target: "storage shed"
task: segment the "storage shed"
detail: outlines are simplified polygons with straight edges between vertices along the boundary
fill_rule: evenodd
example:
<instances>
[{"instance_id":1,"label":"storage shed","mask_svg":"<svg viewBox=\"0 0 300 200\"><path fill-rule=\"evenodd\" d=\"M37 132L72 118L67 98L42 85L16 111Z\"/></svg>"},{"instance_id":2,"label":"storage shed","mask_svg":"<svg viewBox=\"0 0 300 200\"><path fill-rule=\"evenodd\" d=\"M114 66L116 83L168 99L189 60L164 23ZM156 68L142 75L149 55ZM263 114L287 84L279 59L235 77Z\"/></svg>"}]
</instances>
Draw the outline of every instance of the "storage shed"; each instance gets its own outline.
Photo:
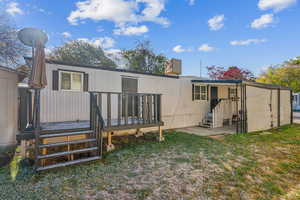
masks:
<instances>
[{"instance_id":1,"label":"storage shed","mask_svg":"<svg viewBox=\"0 0 300 200\"><path fill-rule=\"evenodd\" d=\"M0 123L0 149L5 148L16 145L16 134L18 130L18 74L15 70L8 68L0 66Z\"/></svg>"},{"instance_id":2,"label":"storage shed","mask_svg":"<svg viewBox=\"0 0 300 200\"><path fill-rule=\"evenodd\" d=\"M292 93L290 89L286 87L265 84L255 83L249 83L246 87L247 94L246 97L247 110L248 132L265 130L273 128L292 123L293 118L292 113Z\"/></svg>"}]
</instances>

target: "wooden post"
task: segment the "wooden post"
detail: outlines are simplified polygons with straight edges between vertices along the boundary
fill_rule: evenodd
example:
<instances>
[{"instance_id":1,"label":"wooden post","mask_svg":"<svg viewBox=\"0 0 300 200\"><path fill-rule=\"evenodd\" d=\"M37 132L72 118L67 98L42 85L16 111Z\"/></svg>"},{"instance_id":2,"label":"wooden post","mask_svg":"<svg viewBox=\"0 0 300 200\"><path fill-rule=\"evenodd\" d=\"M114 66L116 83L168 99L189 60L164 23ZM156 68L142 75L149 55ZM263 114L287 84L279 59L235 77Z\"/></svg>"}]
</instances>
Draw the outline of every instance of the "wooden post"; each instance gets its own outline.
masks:
<instances>
[{"instance_id":1,"label":"wooden post","mask_svg":"<svg viewBox=\"0 0 300 200\"><path fill-rule=\"evenodd\" d=\"M27 149L27 141L26 140L22 140L21 143L21 156L23 159L27 157L27 153L26 155Z\"/></svg>"},{"instance_id":2,"label":"wooden post","mask_svg":"<svg viewBox=\"0 0 300 200\"><path fill-rule=\"evenodd\" d=\"M161 127L162 126L157 127L159 128L159 142L161 142L165 140L163 135L163 131Z\"/></svg>"},{"instance_id":3,"label":"wooden post","mask_svg":"<svg viewBox=\"0 0 300 200\"><path fill-rule=\"evenodd\" d=\"M114 144L112 144L112 138L113 132L107 132L107 140L108 138L107 147L107 152L113 151L115 148Z\"/></svg>"}]
</instances>

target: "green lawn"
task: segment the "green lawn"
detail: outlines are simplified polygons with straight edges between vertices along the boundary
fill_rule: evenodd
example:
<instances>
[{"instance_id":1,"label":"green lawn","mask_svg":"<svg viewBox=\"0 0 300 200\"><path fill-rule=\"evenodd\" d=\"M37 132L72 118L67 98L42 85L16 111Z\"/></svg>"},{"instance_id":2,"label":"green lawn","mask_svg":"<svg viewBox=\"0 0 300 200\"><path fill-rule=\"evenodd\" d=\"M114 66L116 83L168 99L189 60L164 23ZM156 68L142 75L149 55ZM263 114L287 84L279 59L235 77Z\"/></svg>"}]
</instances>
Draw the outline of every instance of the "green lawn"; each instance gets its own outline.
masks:
<instances>
[{"instance_id":1,"label":"green lawn","mask_svg":"<svg viewBox=\"0 0 300 200\"><path fill-rule=\"evenodd\" d=\"M137 139L123 139L122 146L115 151L106 155L102 161L35 174L30 168L21 166L19 158L15 157L14 161L8 166L0 169L0 199L209 199L257 199L261 200L278 199L286 199L293 200L300 199L300 125L291 125L273 131L235 135L212 139L207 137L202 137L176 132L165 133L166 141L162 143L156 142L152 135Z\"/></svg>"}]
</instances>

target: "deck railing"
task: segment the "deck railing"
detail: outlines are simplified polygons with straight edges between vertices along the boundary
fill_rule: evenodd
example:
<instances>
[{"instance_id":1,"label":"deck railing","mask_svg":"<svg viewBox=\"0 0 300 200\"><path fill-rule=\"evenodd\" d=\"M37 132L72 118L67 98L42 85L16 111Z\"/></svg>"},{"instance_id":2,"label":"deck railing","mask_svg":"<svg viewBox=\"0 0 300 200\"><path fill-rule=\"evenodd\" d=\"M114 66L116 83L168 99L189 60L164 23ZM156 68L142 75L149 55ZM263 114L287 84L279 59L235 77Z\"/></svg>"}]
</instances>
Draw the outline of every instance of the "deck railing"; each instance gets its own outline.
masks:
<instances>
[{"instance_id":1,"label":"deck railing","mask_svg":"<svg viewBox=\"0 0 300 200\"><path fill-rule=\"evenodd\" d=\"M94 97L94 103L99 110L99 114L103 119L103 128L107 130L114 129L141 128L145 127L158 126L162 125L161 110L161 94L143 93L133 93L111 92L86 92L76 96L87 98L89 94L90 98L90 102L85 100L86 105L81 105L77 104L67 105L66 106L71 107L67 113L71 115L78 112L78 107L87 107L86 112L81 114L87 116L84 120L90 120L90 128L92 128L93 114L95 108L92 101ZM51 110L47 104L47 110L40 108L45 107L45 103L50 103L52 107L56 105L51 103L51 101L57 101L57 96L47 97L43 96L44 100L41 103L40 96L37 101L34 90L24 88L20 97L20 102L19 107L20 111L19 120L20 127L19 128L21 132L32 132L38 123L44 126L45 123L62 123L70 121L53 120L49 122L45 120L41 122L41 117L48 116L50 111L50 116L56 116L58 112L62 112L54 107ZM60 108L66 109L62 106L67 102L62 102ZM38 111L35 110L35 105L38 105ZM62 95L67 95L67 92L62 92ZM88 121L85 121L85 126L89 124ZM46 97L48 101L45 101ZM38 101L38 104L34 103ZM36 116L39 116L37 120ZM77 120L73 121L77 123Z\"/></svg>"},{"instance_id":2,"label":"deck railing","mask_svg":"<svg viewBox=\"0 0 300 200\"><path fill-rule=\"evenodd\" d=\"M107 92L90 92L91 98L95 98L102 117L103 117L104 121L104 129L108 130L113 129L123 129L136 127L140 127L153 125L158 125L162 123L161 116L161 94L137 93L129 93Z\"/></svg>"}]
</instances>

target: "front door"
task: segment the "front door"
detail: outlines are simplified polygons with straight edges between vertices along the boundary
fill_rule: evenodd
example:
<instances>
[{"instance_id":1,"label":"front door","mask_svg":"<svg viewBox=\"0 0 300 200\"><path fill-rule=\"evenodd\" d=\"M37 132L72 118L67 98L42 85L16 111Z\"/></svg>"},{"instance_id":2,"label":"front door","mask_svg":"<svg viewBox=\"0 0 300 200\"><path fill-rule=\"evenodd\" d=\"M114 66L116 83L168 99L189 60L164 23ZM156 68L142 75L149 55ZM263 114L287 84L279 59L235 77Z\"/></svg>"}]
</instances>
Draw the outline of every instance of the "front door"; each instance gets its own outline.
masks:
<instances>
[{"instance_id":1,"label":"front door","mask_svg":"<svg viewBox=\"0 0 300 200\"><path fill-rule=\"evenodd\" d=\"M212 111L214 107L218 104L218 87L211 87L210 91L210 95L211 107L210 106L211 110Z\"/></svg>"}]
</instances>

